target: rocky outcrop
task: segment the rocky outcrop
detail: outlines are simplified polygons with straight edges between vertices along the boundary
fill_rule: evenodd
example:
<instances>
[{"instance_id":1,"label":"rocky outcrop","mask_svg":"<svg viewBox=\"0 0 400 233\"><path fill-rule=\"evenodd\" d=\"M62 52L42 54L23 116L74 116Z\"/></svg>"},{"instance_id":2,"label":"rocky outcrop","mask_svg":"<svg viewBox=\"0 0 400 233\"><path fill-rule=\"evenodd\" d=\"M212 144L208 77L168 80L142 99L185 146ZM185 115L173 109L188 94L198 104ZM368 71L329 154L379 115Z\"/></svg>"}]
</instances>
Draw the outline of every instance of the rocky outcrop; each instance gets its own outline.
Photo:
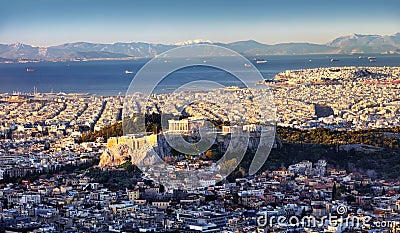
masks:
<instances>
[{"instance_id":1,"label":"rocky outcrop","mask_svg":"<svg viewBox=\"0 0 400 233\"><path fill-rule=\"evenodd\" d=\"M125 163L129 161L133 164L139 165L138 164L143 162L143 158L148 155L148 151L152 151L153 147L151 145L147 144L140 149L136 150L134 150L127 145L125 144L117 144L112 147L105 150L100 157L99 167L111 167L120 165Z\"/></svg>"},{"instance_id":2,"label":"rocky outcrop","mask_svg":"<svg viewBox=\"0 0 400 233\"><path fill-rule=\"evenodd\" d=\"M119 144L105 150L100 157L100 161L99 166L102 167L113 166L117 166L122 164L131 160L131 154L132 150L127 145L123 144Z\"/></svg>"}]
</instances>

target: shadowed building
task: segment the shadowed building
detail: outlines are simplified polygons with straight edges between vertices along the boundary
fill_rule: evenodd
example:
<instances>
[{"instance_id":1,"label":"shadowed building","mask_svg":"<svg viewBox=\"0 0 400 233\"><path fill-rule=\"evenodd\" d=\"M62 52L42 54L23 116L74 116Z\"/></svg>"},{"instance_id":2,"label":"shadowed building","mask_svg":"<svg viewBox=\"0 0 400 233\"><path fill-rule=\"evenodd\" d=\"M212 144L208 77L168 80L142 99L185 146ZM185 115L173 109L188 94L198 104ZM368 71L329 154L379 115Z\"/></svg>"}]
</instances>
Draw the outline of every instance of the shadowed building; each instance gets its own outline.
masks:
<instances>
[{"instance_id":1,"label":"shadowed building","mask_svg":"<svg viewBox=\"0 0 400 233\"><path fill-rule=\"evenodd\" d=\"M316 104L314 104L314 113L318 118L323 117L327 117L335 114L332 108L328 106L324 105Z\"/></svg>"}]
</instances>

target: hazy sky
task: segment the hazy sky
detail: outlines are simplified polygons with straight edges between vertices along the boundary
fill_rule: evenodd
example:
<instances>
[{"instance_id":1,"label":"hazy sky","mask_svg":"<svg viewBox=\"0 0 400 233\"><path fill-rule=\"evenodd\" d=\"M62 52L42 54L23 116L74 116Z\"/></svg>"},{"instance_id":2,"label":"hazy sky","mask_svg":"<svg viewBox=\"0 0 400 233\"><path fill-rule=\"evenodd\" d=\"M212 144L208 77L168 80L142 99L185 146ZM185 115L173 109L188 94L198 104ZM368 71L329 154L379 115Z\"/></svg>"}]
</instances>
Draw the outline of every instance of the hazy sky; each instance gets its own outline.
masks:
<instances>
[{"instance_id":1,"label":"hazy sky","mask_svg":"<svg viewBox=\"0 0 400 233\"><path fill-rule=\"evenodd\" d=\"M362 0L306 1L298 0L290 1L286 0L242 1L200 1L146 0L138 1L134 0L114 1L66 0L0 0L0 43L8 43L21 42L39 46L53 45L69 42L83 41L109 43L139 41L158 43L172 43L193 39L201 39L224 42L253 39L263 43L302 42L325 43L338 36L354 33L367 34L393 34L400 31L400 1L394 0Z\"/></svg>"}]
</instances>

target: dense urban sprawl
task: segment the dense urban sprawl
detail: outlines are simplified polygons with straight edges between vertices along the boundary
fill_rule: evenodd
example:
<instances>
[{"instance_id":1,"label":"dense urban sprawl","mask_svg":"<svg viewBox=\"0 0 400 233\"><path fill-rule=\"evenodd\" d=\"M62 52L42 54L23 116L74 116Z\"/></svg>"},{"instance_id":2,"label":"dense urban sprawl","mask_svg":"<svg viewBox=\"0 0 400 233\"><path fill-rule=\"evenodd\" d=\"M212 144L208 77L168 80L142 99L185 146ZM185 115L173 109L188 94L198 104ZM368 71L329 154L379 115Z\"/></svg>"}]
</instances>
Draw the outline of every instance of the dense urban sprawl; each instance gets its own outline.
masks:
<instances>
[{"instance_id":1,"label":"dense urban sprawl","mask_svg":"<svg viewBox=\"0 0 400 233\"><path fill-rule=\"evenodd\" d=\"M154 95L149 98L140 94L129 96L129 105L123 106L125 96L101 96L81 94L47 93L20 94L0 94L0 231L70 232L295 232L397 232L400 228L400 179L383 180L367 174L343 170L323 160L299 162L288 166L232 181L212 182L209 187L184 189L167 189L139 174L129 178L131 184L128 188L116 190L96 180L86 168L99 160L100 156L119 144L119 139L132 144L133 149L139 150L151 140L157 141L157 135L141 135L104 139L100 137L93 142L78 142L78 138L84 133L98 131L121 120L136 113L158 113L179 114L183 111L192 118L171 121L165 132L176 133L190 133L195 127L189 120L210 119L224 123L220 130L221 134L232 134L239 125L243 131L256 131L259 124L264 125L274 124L307 130L321 127L338 130L348 130L391 127L400 125L400 67L333 67L286 71L278 74L273 82L268 82L269 89L231 87L199 92L185 92ZM125 166L111 167L109 163L117 164L112 156L105 164L94 165L98 172L123 171ZM175 166L183 170L192 170L210 162L198 160L192 163L181 162ZM161 177L168 180L174 177ZM351 224L345 219L352 219Z\"/></svg>"}]
</instances>

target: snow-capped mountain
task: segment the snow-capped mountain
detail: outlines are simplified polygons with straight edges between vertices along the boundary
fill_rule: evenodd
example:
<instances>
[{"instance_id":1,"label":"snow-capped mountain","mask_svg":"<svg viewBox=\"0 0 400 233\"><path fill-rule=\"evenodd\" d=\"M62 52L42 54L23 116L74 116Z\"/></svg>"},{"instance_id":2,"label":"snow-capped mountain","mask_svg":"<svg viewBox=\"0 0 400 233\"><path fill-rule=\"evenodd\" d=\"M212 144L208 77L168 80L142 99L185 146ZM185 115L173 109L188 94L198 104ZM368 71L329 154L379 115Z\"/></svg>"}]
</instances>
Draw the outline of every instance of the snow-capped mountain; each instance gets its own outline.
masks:
<instances>
[{"instance_id":1,"label":"snow-capped mountain","mask_svg":"<svg viewBox=\"0 0 400 233\"><path fill-rule=\"evenodd\" d=\"M339 37L326 44L298 43L284 43L271 45L265 44L252 40L229 43L221 43L198 39L180 42L173 45L140 42L122 43L121 42L110 44L94 43L82 42L68 43L55 46L43 47L37 47L21 43L7 44L0 44L0 58L5 59L38 59L51 60L58 59L91 58L104 59L141 57L146 58L153 57L168 50L179 46L199 44L212 44L226 47L247 56L270 55L315 54L354 53L400 53L400 33L392 35L367 35L355 34Z\"/></svg>"}]
</instances>

